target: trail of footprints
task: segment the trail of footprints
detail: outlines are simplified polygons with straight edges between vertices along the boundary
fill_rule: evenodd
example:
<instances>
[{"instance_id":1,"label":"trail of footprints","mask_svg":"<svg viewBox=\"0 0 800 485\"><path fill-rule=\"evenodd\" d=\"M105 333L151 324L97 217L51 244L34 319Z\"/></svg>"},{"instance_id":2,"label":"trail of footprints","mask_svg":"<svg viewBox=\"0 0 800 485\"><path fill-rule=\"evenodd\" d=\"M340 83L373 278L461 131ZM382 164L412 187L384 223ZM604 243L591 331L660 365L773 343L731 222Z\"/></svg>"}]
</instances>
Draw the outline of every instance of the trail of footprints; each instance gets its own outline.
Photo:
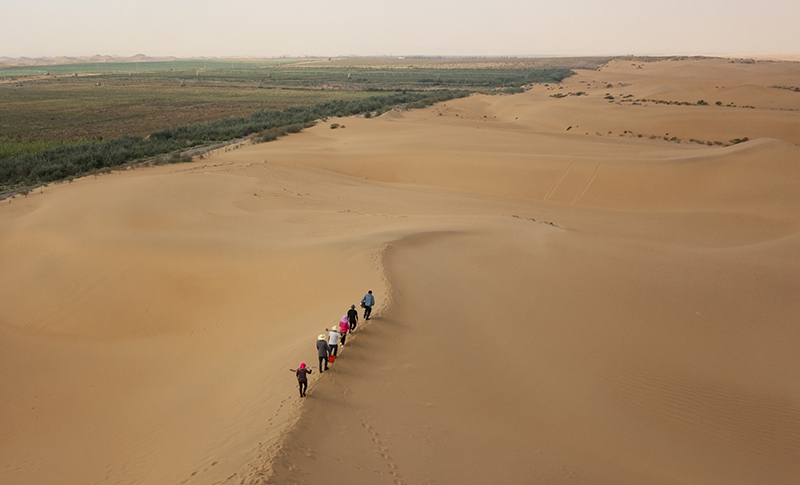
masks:
<instances>
[{"instance_id":1,"label":"trail of footprints","mask_svg":"<svg viewBox=\"0 0 800 485\"><path fill-rule=\"evenodd\" d=\"M217 481L212 485L233 484L244 485L269 483L268 479L271 474L275 455L275 443L268 445L259 442L257 458L247 465L247 470L234 473L221 481ZM270 427L275 419L279 416L287 402L291 399L288 397L281 401L274 415L267 420L267 427ZM179 482L182 485L188 482L197 476L201 471L197 470L192 473L189 477ZM210 465L203 469L202 472L206 472L219 463L219 461L213 461ZM310 450L302 450L305 456L311 457ZM297 407L299 400L293 404Z\"/></svg>"},{"instance_id":2,"label":"trail of footprints","mask_svg":"<svg viewBox=\"0 0 800 485\"><path fill-rule=\"evenodd\" d=\"M360 416L356 416L361 422L362 427L370 434L371 440L376 447L376 451L386 462L389 469L389 473L393 478L395 485L405 485L406 483L402 478L399 473L397 465L394 459L389 454L389 450L385 447L376 430L371 426ZM336 381L335 376L332 376L332 382L342 395L344 402L348 402L347 395L347 388L339 385Z\"/></svg>"},{"instance_id":3,"label":"trail of footprints","mask_svg":"<svg viewBox=\"0 0 800 485\"><path fill-rule=\"evenodd\" d=\"M393 480L396 485L405 485L405 482L400 475L398 471L397 466L393 458L388 453L388 449L385 448L377 432L365 421L361 419L362 426L371 436L371 441L375 444L378 454L385 460L386 460L390 475L395 479Z\"/></svg>"}]
</instances>

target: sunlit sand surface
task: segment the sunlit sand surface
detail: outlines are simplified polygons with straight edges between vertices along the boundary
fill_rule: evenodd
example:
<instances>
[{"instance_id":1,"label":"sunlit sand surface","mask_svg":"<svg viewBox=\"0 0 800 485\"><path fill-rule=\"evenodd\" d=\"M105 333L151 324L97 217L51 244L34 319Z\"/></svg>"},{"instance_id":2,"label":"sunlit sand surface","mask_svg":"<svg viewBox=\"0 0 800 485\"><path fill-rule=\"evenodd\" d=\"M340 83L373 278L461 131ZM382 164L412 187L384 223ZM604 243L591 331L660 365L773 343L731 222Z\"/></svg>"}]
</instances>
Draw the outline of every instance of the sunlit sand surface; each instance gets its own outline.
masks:
<instances>
[{"instance_id":1,"label":"sunlit sand surface","mask_svg":"<svg viewBox=\"0 0 800 485\"><path fill-rule=\"evenodd\" d=\"M650 62L615 61L598 71L581 71L562 85L538 85L521 95L473 96L417 111L391 111L377 118L331 119L279 141L224 151L193 163L123 172L57 185L0 204L0 396L0 482L5 484L170 483L380 483L795 484L800 476L800 232L800 92L800 64L789 62L730 63L727 59ZM377 296L374 319L361 323L328 373L317 375L315 339L369 290ZM299 399L293 369L302 361L313 367L307 399Z\"/></svg>"}]
</instances>

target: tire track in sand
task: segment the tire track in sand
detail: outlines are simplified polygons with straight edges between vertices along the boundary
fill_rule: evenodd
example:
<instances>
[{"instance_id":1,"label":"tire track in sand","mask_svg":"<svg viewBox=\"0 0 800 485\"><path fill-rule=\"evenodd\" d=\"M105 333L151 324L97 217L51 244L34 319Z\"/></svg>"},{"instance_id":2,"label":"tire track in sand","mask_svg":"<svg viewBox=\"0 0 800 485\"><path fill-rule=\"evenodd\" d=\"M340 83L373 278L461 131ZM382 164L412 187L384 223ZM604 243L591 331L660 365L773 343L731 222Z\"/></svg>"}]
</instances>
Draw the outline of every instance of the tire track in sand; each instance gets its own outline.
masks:
<instances>
[{"instance_id":1,"label":"tire track in sand","mask_svg":"<svg viewBox=\"0 0 800 485\"><path fill-rule=\"evenodd\" d=\"M598 163L591 175L586 182L575 198L571 201L571 205L573 205L580 201L594 180L602 165L602 163Z\"/></svg>"},{"instance_id":2,"label":"tire track in sand","mask_svg":"<svg viewBox=\"0 0 800 485\"><path fill-rule=\"evenodd\" d=\"M547 193L544 198L545 201L549 199L557 189L562 182L566 178L567 174L572 167L575 162L570 162L569 164L562 174Z\"/></svg>"}]
</instances>

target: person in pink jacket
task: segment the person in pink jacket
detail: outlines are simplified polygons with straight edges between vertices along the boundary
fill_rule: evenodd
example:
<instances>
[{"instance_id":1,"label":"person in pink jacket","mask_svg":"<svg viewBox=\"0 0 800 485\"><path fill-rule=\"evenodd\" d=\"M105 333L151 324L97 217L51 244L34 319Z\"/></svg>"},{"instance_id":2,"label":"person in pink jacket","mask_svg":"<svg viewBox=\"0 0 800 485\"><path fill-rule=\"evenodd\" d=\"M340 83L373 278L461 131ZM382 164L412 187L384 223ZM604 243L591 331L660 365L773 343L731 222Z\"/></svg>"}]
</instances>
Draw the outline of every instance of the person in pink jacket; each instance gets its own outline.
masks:
<instances>
[{"instance_id":1,"label":"person in pink jacket","mask_svg":"<svg viewBox=\"0 0 800 485\"><path fill-rule=\"evenodd\" d=\"M342 336L341 339L341 346L344 347L345 343L346 337L350 329L349 322L347 315L342 317L339 323L339 329Z\"/></svg>"}]
</instances>

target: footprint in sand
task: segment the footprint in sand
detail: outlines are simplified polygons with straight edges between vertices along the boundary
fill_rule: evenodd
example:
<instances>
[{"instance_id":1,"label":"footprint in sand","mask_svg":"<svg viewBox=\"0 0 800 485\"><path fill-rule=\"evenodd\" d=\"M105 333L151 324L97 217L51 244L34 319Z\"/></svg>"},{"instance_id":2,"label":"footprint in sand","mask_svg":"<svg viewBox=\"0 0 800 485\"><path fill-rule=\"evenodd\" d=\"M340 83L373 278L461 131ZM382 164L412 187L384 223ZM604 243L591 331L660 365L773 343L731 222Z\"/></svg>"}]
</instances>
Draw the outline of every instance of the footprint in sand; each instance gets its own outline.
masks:
<instances>
[{"instance_id":1,"label":"footprint in sand","mask_svg":"<svg viewBox=\"0 0 800 485\"><path fill-rule=\"evenodd\" d=\"M364 427L371 436L371 440L375 443L378 453L387 463L389 469L389 473L394 479L394 483L397 485L405 485L405 483L402 479L398 471L398 468L392 457L388 453L388 449L384 447L379 437L379 435L369 424L362 420L362 427Z\"/></svg>"}]
</instances>

